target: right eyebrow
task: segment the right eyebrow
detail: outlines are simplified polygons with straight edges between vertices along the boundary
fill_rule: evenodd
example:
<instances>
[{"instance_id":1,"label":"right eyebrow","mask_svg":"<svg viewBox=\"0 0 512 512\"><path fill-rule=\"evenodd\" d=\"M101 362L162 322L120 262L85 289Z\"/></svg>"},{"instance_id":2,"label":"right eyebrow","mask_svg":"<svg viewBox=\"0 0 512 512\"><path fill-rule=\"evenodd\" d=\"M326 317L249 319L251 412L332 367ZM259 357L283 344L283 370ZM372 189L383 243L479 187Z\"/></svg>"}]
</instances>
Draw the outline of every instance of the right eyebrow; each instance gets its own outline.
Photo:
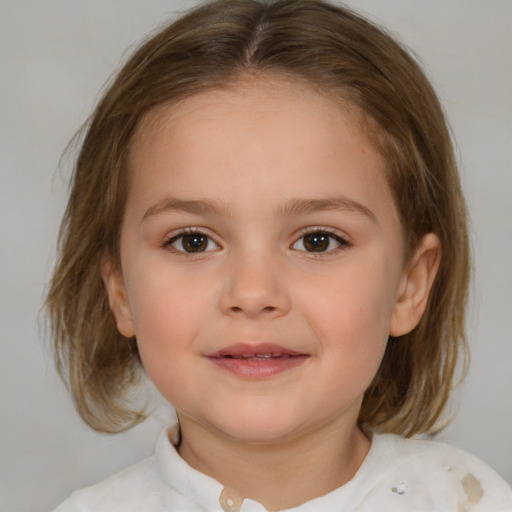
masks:
<instances>
[{"instance_id":1,"label":"right eyebrow","mask_svg":"<svg viewBox=\"0 0 512 512\"><path fill-rule=\"evenodd\" d=\"M213 215L230 217L230 213L228 209L219 202L209 199L187 200L183 200L175 198L165 198L149 208L143 215L142 222L153 216L168 212L182 212L201 215Z\"/></svg>"}]
</instances>

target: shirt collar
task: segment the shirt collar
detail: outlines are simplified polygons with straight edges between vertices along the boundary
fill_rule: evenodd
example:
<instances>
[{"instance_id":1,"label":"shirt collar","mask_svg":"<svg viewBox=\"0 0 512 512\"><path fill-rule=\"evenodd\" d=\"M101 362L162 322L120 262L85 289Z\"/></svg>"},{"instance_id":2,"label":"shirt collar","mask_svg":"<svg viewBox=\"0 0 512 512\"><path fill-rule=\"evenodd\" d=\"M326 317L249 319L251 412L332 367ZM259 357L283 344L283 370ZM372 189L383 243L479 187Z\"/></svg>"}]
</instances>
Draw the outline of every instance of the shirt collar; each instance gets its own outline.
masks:
<instances>
[{"instance_id":1,"label":"shirt collar","mask_svg":"<svg viewBox=\"0 0 512 512\"><path fill-rule=\"evenodd\" d=\"M208 511L219 510L219 506L226 512L265 512L266 510L262 505L252 500L242 498L235 490L225 487L214 479L196 470L181 458L176 448L180 440L179 423L175 424L162 432L157 442L156 451L156 461L164 482L177 492ZM369 482L378 482L382 476L382 460L389 460L389 443L385 442L387 435L373 434L371 449L353 479L341 487L323 496L311 500L299 506L289 510L289 512L316 512L320 510L332 510L332 506L338 509L345 507L351 509L361 496L362 485L367 493Z\"/></svg>"},{"instance_id":2,"label":"shirt collar","mask_svg":"<svg viewBox=\"0 0 512 512\"><path fill-rule=\"evenodd\" d=\"M224 486L214 479L192 468L179 454L176 448L180 440L179 423L175 424L161 433L157 442L155 455L157 465L164 481L177 492L208 511L219 510L219 506L226 512L265 512L265 508L260 504L252 500L244 499L234 490Z\"/></svg>"}]
</instances>

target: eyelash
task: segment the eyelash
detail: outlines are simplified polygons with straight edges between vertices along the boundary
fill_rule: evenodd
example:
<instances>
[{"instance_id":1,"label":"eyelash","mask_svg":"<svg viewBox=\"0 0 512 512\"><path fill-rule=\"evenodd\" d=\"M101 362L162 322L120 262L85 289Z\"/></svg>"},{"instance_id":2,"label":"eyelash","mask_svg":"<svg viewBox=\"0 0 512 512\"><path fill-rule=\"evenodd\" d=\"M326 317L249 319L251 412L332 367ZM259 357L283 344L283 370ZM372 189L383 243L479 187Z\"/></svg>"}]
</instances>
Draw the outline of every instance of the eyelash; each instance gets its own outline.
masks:
<instances>
[{"instance_id":1,"label":"eyelash","mask_svg":"<svg viewBox=\"0 0 512 512\"><path fill-rule=\"evenodd\" d=\"M298 251L313 255L316 258L323 257L328 254L336 253L350 247L351 243L335 232L326 228L316 227L311 227L302 231L297 239L291 246ZM165 240L163 246L173 252L183 255L199 255L205 252L211 252L210 244L215 244L213 249L221 247L208 235L197 228L186 228ZM203 250L195 251L180 250L173 245L181 239L181 244L183 249L183 238L188 235L196 235L205 239L207 245ZM304 248L304 239L309 235L318 235L327 237L328 246L326 250L317 250L297 249L296 245L301 243ZM333 239L339 246L328 249Z\"/></svg>"},{"instance_id":2,"label":"eyelash","mask_svg":"<svg viewBox=\"0 0 512 512\"><path fill-rule=\"evenodd\" d=\"M314 256L316 258L325 257L325 256L345 250L351 246L351 243L349 242L339 234L333 230L328 229L321 227L310 227L302 231L297 239L292 246L293 247L297 244L302 241L302 245L304 246L304 238L309 235L322 235L328 237L330 246L332 240L334 240L339 246L322 251L312 251L302 250L300 251Z\"/></svg>"},{"instance_id":3,"label":"eyelash","mask_svg":"<svg viewBox=\"0 0 512 512\"><path fill-rule=\"evenodd\" d=\"M166 239L164 243L164 247L174 252L179 254L194 255L199 255L205 252L209 252L212 250L208 248L212 243L217 247L219 247L219 244L213 240L213 238L202 231L196 228L185 228L178 233ZM199 237L203 237L208 240L206 242L208 247L201 251L192 251L180 250L172 245L177 242L181 239L182 240L181 244L183 248L183 238L188 235L195 235Z\"/></svg>"}]
</instances>

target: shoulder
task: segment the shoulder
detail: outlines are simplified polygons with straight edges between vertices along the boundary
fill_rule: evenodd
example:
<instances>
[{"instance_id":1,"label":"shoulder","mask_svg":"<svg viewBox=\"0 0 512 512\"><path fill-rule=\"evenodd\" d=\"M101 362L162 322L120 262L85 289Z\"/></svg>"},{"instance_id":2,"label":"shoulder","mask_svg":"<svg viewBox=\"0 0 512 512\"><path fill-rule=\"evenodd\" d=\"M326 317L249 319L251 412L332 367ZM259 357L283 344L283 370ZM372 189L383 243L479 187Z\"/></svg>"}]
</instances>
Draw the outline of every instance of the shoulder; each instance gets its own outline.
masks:
<instances>
[{"instance_id":1,"label":"shoulder","mask_svg":"<svg viewBox=\"0 0 512 512\"><path fill-rule=\"evenodd\" d=\"M175 446L179 438L179 429L177 424L162 431L157 441L154 455L116 474L97 484L75 492L53 512L166 512L173 510L184 512L196 512L216 509L222 486L211 478L198 472L187 464L180 456Z\"/></svg>"},{"instance_id":2,"label":"shoulder","mask_svg":"<svg viewBox=\"0 0 512 512\"><path fill-rule=\"evenodd\" d=\"M161 495L161 486L154 458L150 457L92 486L76 491L56 508L54 512L127 512L144 510L148 505L148 497Z\"/></svg>"},{"instance_id":3,"label":"shoulder","mask_svg":"<svg viewBox=\"0 0 512 512\"><path fill-rule=\"evenodd\" d=\"M416 503L415 496L426 497L425 508L446 507L441 509L465 512L499 512L512 511L512 488L492 468L477 458L453 446L433 441L406 439L393 435L375 435L375 440L380 446L378 452L382 458L390 457L386 465L386 460L380 460L378 464L386 468L384 477L378 486L398 503L407 501Z\"/></svg>"}]
</instances>

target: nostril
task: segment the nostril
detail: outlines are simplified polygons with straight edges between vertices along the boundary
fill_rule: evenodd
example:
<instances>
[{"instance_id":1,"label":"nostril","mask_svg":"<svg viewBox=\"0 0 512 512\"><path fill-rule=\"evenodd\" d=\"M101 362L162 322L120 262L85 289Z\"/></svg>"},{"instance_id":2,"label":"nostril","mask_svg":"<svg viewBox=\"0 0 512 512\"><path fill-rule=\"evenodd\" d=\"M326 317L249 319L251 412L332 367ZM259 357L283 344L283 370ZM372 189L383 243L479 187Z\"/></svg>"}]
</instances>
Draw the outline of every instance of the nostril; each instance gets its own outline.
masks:
<instances>
[{"instance_id":1,"label":"nostril","mask_svg":"<svg viewBox=\"0 0 512 512\"><path fill-rule=\"evenodd\" d=\"M279 310L278 309L277 307L271 306L267 306L260 309L259 308L259 313L262 314L267 314L274 313ZM239 306L232 306L229 310L233 313L240 314L246 312L250 312L244 308Z\"/></svg>"}]
</instances>

